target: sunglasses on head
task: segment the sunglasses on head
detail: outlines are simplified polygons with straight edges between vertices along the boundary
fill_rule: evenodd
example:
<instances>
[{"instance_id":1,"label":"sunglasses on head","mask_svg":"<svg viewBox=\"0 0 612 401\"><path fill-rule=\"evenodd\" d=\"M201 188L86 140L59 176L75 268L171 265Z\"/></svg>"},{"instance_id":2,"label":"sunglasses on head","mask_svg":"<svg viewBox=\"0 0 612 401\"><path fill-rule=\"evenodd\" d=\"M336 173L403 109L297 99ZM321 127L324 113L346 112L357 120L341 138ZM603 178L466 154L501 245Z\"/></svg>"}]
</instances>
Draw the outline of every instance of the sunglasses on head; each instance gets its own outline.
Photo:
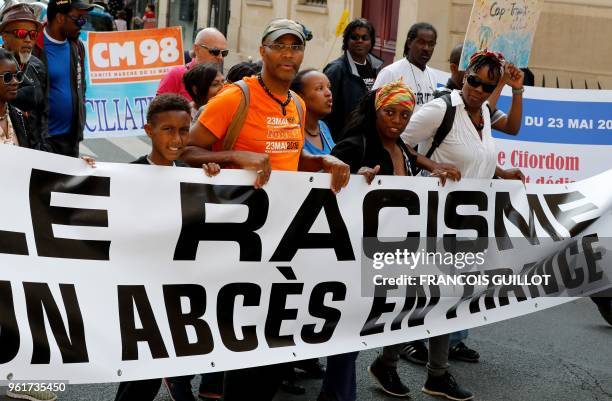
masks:
<instances>
[{"instance_id":1,"label":"sunglasses on head","mask_svg":"<svg viewBox=\"0 0 612 401\"><path fill-rule=\"evenodd\" d=\"M477 87L482 86L483 91L487 93L492 93L495 89L497 86L497 84L489 84L485 83L478 78L477 76L473 75L468 75L466 80L469 85L474 88L479 88Z\"/></svg>"},{"instance_id":2,"label":"sunglasses on head","mask_svg":"<svg viewBox=\"0 0 612 401\"><path fill-rule=\"evenodd\" d=\"M24 79L24 75L23 71L18 71L14 73L9 71L6 72L2 73L1 72L0 76L2 76L2 81L3 79L4 84L9 84L15 79L17 83L22 83Z\"/></svg>"},{"instance_id":3,"label":"sunglasses on head","mask_svg":"<svg viewBox=\"0 0 612 401\"><path fill-rule=\"evenodd\" d=\"M351 34L349 37L351 40L356 41L360 40L364 41L368 41L370 40L370 36L367 34L361 35L355 34Z\"/></svg>"},{"instance_id":4,"label":"sunglasses on head","mask_svg":"<svg viewBox=\"0 0 612 401\"><path fill-rule=\"evenodd\" d=\"M209 48L208 46L201 44L197 44L201 47L205 49L212 55L216 57L219 56L220 53L223 58L224 58L229 54L229 50L227 49L221 50L223 49L213 48Z\"/></svg>"},{"instance_id":5,"label":"sunglasses on head","mask_svg":"<svg viewBox=\"0 0 612 401\"><path fill-rule=\"evenodd\" d=\"M17 29L10 31L10 33L17 38L22 40L29 36L30 39L34 41L37 39L39 32L36 30Z\"/></svg>"},{"instance_id":6,"label":"sunglasses on head","mask_svg":"<svg viewBox=\"0 0 612 401\"><path fill-rule=\"evenodd\" d=\"M87 22L87 18L84 16L77 16L79 17L67 15L67 17L73 21L78 27L80 27L84 26Z\"/></svg>"}]
</instances>

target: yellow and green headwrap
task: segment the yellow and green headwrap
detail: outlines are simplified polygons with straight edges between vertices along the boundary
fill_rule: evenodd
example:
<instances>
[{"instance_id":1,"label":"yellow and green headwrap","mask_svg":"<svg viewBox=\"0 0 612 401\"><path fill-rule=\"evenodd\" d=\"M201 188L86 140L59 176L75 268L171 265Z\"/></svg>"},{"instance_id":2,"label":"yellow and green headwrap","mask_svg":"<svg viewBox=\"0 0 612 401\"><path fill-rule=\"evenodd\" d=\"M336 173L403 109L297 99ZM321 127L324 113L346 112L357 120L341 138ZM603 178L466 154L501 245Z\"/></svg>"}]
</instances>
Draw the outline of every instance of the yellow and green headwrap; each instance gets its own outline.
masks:
<instances>
[{"instance_id":1,"label":"yellow and green headwrap","mask_svg":"<svg viewBox=\"0 0 612 401\"><path fill-rule=\"evenodd\" d=\"M391 82L379 88L376 94L375 101L375 108L377 111L382 107L393 105L399 105L412 111L414 108L416 100L414 94L410 88L400 80Z\"/></svg>"}]
</instances>

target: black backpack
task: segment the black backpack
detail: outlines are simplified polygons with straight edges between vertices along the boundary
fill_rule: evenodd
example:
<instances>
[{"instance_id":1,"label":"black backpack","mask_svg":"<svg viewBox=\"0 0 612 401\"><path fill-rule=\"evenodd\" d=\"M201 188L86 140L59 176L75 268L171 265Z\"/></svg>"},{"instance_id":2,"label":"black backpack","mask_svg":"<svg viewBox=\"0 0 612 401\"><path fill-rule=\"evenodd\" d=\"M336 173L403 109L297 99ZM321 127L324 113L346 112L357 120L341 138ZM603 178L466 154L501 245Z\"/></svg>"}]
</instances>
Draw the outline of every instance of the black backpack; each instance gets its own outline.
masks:
<instances>
[{"instance_id":1,"label":"black backpack","mask_svg":"<svg viewBox=\"0 0 612 401\"><path fill-rule=\"evenodd\" d=\"M434 98L439 98L443 99L446 105L446 110L442 121L433 138L432 144L425 157L430 158L446 137L450 131L453 125L456 111L456 107L452 105L449 91L443 90L436 90L434 93ZM423 170L419 167L413 166L413 175L417 175ZM418 144L415 148L418 152Z\"/></svg>"},{"instance_id":2,"label":"black backpack","mask_svg":"<svg viewBox=\"0 0 612 401\"><path fill-rule=\"evenodd\" d=\"M451 100L451 91L446 88L434 91L433 94L434 99L440 98L444 100L446 107L445 113L441 123L436 132L433 138L432 144L425 156L430 159L436 149L440 146L450 131L453 125L456 111L456 106L453 106ZM420 173L422 169L415 166L413 169L413 175L416 175ZM490 116L493 117L493 112L487 103ZM418 151L418 145L413 148Z\"/></svg>"}]
</instances>

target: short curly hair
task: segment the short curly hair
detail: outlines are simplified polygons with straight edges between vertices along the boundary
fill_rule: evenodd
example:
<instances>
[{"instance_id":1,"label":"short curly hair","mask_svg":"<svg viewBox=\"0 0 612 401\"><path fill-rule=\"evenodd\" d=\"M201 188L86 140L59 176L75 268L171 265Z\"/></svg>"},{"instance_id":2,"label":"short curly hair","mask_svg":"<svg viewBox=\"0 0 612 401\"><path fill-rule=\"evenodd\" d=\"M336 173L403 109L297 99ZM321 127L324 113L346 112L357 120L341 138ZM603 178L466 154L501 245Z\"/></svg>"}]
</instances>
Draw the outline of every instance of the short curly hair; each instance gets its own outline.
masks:
<instances>
[{"instance_id":1,"label":"short curly hair","mask_svg":"<svg viewBox=\"0 0 612 401\"><path fill-rule=\"evenodd\" d=\"M371 22L364 18L359 18L350 22L346 27L343 33L343 39L342 50L344 51L348 50L348 42L352 31L358 28L366 28L369 34L371 42L371 46L370 50L374 48L376 35L375 34L375 28Z\"/></svg>"},{"instance_id":2,"label":"short curly hair","mask_svg":"<svg viewBox=\"0 0 612 401\"><path fill-rule=\"evenodd\" d=\"M153 121L153 117L161 113L169 111L186 111L190 116L191 110L189 102L182 96L175 94L168 93L166 94L162 94L157 96L151 101L147 110L146 119L147 123L151 124Z\"/></svg>"},{"instance_id":3,"label":"short curly hair","mask_svg":"<svg viewBox=\"0 0 612 401\"><path fill-rule=\"evenodd\" d=\"M486 49L474 53L470 58L468 66L466 70L467 73L476 73L485 66L488 67L488 77L492 80L499 80L503 73L504 58L503 54L489 51Z\"/></svg>"}]
</instances>

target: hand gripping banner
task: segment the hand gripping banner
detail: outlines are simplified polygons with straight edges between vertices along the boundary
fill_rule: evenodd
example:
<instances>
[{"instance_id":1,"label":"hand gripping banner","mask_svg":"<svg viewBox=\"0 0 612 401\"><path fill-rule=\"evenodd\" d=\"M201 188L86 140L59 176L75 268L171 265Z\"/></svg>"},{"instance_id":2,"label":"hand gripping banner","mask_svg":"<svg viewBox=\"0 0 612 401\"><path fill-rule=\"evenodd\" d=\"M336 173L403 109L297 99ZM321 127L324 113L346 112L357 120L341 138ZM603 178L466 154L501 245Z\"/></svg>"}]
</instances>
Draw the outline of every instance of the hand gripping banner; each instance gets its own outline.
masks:
<instances>
[{"instance_id":1,"label":"hand gripping banner","mask_svg":"<svg viewBox=\"0 0 612 401\"><path fill-rule=\"evenodd\" d=\"M441 187L436 179L380 176L369 187L361 176L353 176L348 187L335 196L329 189L329 175L275 172L263 190L253 190L254 172L225 170L212 179L197 169L102 163L91 169L81 160L6 146L0 148L0 183L4 205L0 210L0 377L18 380L68 380L72 383L107 382L173 376L277 363L371 348L488 324L537 311L610 288L610 264L611 196L607 188L612 171L573 184L537 186L499 180L464 180Z\"/></svg>"}]
</instances>

